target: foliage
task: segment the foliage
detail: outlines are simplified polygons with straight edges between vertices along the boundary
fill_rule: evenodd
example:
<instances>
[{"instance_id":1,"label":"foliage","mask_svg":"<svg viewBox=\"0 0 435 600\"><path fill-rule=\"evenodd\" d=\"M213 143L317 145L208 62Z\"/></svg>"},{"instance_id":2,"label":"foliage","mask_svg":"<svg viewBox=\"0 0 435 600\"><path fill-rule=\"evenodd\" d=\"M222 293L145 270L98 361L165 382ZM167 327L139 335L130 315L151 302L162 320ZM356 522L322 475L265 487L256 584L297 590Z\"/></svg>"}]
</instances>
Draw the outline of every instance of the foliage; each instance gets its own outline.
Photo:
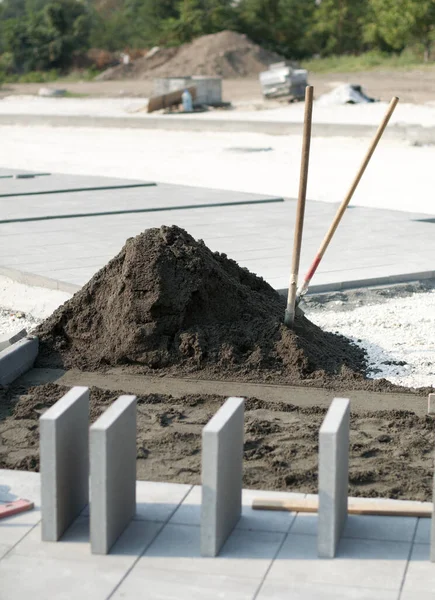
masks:
<instances>
[{"instance_id":1,"label":"foliage","mask_svg":"<svg viewBox=\"0 0 435 600\"><path fill-rule=\"evenodd\" d=\"M255 41L281 54L294 58L299 58L311 54L312 38L312 31L316 7L315 3L308 0L241 0L238 8L239 14L238 24L240 29L245 32Z\"/></svg>"},{"instance_id":2,"label":"foliage","mask_svg":"<svg viewBox=\"0 0 435 600\"><path fill-rule=\"evenodd\" d=\"M3 20L2 33L4 48L12 54L15 70L23 73L32 71L68 68L72 61L74 54L87 47L91 24L90 16L85 4L77 0L53 0L42 5L41 0L27 0L26 11L24 16ZM41 10L33 10L33 7L38 8Z\"/></svg>"},{"instance_id":3,"label":"foliage","mask_svg":"<svg viewBox=\"0 0 435 600\"><path fill-rule=\"evenodd\" d=\"M365 22L365 18L368 13L368 0L322 0L316 9L314 27L313 25L314 42L317 52L323 55L354 53L362 51L366 49L363 39L363 33Z\"/></svg>"},{"instance_id":4,"label":"foliage","mask_svg":"<svg viewBox=\"0 0 435 600\"><path fill-rule=\"evenodd\" d=\"M310 60L311 68L325 68L328 63L331 69L345 68L349 71L358 63L370 69L382 63L403 64L419 60L408 49L415 48L429 61L435 34L435 0L0 0L0 54L8 54L8 66L0 66L2 72L22 74L32 71L49 71L54 69L65 72L73 62L74 56L92 47L113 51L149 48L156 45L178 45L202 35L229 29L245 33L256 42L289 58ZM316 62L312 57L318 55L325 60Z\"/></svg>"},{"instance_id":5,"label":"foliage","mask_svg":"<svg viewBox=\"0 0 435 600\"><path fill-rule=\"evenodd\" d=\"M344 55L338 56L334 55L330 56L308 59L302 61L302 67L307 69L313 73L346 73L386 69L400 69L421 68L423 64L421 58L417 53L410 50L406 50L400 53L382 52L375 50L357 55Z\"/></svg>"},{"instance_id":6,"label":"foliage","mask_svg":"<svg viewBox=\"0 0 435 600\"><path fill-rule=\"evenodd\" d=\"M366 35L372 42L376 40L376 36L380 37L395 50L401 50L413 43L421 43L424 49L425 60L429 60L432 46L435 36L435 0L369 0L373 19L367 26Z\"/></svg>"}]
</instances>

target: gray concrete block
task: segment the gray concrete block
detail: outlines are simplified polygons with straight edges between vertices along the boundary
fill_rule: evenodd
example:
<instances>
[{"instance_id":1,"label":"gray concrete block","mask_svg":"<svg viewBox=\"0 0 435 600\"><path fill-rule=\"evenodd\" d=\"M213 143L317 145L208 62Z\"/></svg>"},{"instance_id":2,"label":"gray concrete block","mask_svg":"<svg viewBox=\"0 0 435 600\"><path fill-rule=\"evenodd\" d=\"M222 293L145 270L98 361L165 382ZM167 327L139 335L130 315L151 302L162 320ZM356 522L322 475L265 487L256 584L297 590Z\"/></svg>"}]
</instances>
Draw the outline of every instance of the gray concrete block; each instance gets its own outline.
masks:
<instances>
[{"instance_id":1,"label":"gray concrete block","mask_svg":"<svg viewBox=\"0 0 435 600\"><path fill-rule=\"evenodd\" d=\"M435 414L435 393L432 393L428 395L428 414Z\"/></svg>"},{"instance_id":2,"label":"gray concrete block","mask_svg":"<svg viewBox=\"0 0 435 600\"><path fill-rule=\"evenodd\" d=\"M72 522L81 512L88 502L89 496L89 391L87 387L74 387L40 417L40 462L41 484L42 541L57 541Z\"/></svg>"},{"instance_id":3,"label":"gray concrete block","mask_svg":"<svg viewBox=\"0 0 435 600\"><path fill-rule=\"evenodd\" d=\"M430 552L430 560L431 562L435 562L435 473L434 471L433 488L433 499L434 505L431 522L431 531Z\"/></svg>"},{"instance_id":4,"label":"gray concrete block","mask_svg":"<svg viewBox=\"0 0 435 600\"><path fill-rule=\"evenodd\" d=\"M124 530L135 514L136 506L136 396L120 396L90 428L90 466L91 482L90 525L91 548L92 554L107 554L112 546Z\"/></svg>"},{"instance_id":5,"label":"gray concrete block","mask_svg":"<svg viewBox=\"0 0 435 600\"><path fill-rule=\"evenodd\" d=\"M347 519L348 493L349 430L350 410L350 403L348 399L340 398L334 398L320 429L319 436L319 500L318 523L318 557L332 558L335 556L338 544Z\"/></svg>"},{"instance_id":6,"label":"gray concrete block","mask_svg":"<svg viewBox=\"0 0 435 600\"><path fill-rule=\"evenodd\" d=\"M204 428L202 432L202 493L201 516L201 555L209 557L217 556L220 550L241 516L242 496L244 417L244 398L233 398L228 399L216 414Z\"/></svg>"},{"instance_id":7,"label":"gray concrete block","mask_svg":"<svg viewBox=\"0 0 435 600\"><path fill-rule=\"evenodd\" d=\"M12 336L11 334L7 334L3 336L0 336L0 352L27 336L27 332L25 328L15 332Z\"/></svg>"},{"instance_id":8,"label":"gray concrete block","mask_svg":"<svg viewBox=\"0 0 435 600\"><path fill-rule=\"evenodd\" d=\"M0 352L0 386L4 386L8 385L31 368L32 368L38 354L39 342L38 337L30 337L21 340L6 348Z\"/></svg>"}]
</instances>

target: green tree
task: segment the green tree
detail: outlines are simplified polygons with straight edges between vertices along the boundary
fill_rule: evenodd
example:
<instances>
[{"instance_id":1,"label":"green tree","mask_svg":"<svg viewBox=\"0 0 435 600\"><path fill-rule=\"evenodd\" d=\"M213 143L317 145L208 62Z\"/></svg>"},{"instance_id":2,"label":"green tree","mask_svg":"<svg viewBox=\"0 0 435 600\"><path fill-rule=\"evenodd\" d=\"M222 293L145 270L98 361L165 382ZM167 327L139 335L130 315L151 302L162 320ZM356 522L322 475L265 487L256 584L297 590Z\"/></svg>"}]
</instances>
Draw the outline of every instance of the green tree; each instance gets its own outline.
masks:
<instances>
[{"instance_id":1,"label":"green tree","mask_svg":"<svg viewBox=\"0 0 435 600\"><path fill-rule=\"evenodd\" d=\"M170 18L165 21L163 29L163 34L167 36L172 43L178 44L188 42L194 38L199 36L218 32L227 29L236 29L236 12L233 0L183 0L178 4L177 11L177 15Z\"/></svg>"},{"instance_id":2,"label":"green tree","mask_svg":"<svg viewBox=\"0 0 435 600\"><path fill-rule=\"evenodd\" d=\"M241 0L239 7L239 26L241 31L245 32L255 41L273 50L293 58L300 58L312 54L312 32L313 22L316 6L314 0Z\"/></svg>"},{"instance_id":3,"label":"green tree","mask_svg":"<svg viewBox=\"0 0 435 600\"><path fill-rule=\"evenodd\" d=\"M27 11L25 18L11 19L4 22L5 44L7 50L12 53L16 70L20 72L27 72L32 70L59 69L65 69L69 67L75 53L81 51L87 47L90 29L90 21L89 14L85 5L77 0L55 0L46 4L44 8L37 12Z\"/></svg>"},{"instance_id":4,"label":"green tree","mask_svg":"<svg viewBox=\"0 0 435 600\"><path fill-rule=\"evenodd\" d=\"M435 38L435 0L369 0L373 18L366 28L366 38L373 39L376 35L383 40L394 50L402 50L410 44L418 43L423 46L425 61L430 59L433 42Z\"/></svg>"},{"instance_id":5,"label":"green tree","mask_svg":"<svg viewBox=\"0 0 435 600\"><path fill-rule=\"evenodd\" d=\"M97 6L91 38L91 46L117 50L127 47L149 47L160 43L163 39L164 24L167 19L178 18L178 3L173 0L101 0Z\"/></svg>"},{"instance_id":6,"label":"green tree","mask_svg":"<svg viewBox=\"0 0 435 600\"><path fill-rule=\"evenodd\" d=\"M364 29L368 12L368 0L321 0L318 4L315 14L315 21L313 32L315 42L312 48L323 55L359 53L367 49L364 40Z\"/></svg>"}]
</instances>

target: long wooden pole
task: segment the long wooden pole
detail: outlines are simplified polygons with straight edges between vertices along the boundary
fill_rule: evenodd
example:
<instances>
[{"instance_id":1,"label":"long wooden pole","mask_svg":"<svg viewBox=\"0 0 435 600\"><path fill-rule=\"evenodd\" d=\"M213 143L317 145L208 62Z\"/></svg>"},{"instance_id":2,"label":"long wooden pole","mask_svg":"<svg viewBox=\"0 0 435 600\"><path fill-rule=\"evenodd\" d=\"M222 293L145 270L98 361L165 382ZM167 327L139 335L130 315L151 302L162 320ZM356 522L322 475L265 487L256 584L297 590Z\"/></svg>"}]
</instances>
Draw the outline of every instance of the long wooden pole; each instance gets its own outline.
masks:
<instances>
[{"instance_id":1,"label":"long wooden pole","mask_svg":"<svg viewBox=\"0 0 435 600\"><path fill-rule=\"evenodd\" d=\"M295 318L297 284L299 269L302 239L305 209L310 149L312 121L313 97L313 86L307 86L305 93L305 106L304 123L299 190L294 237L291 271L288 294L287 304L284 321L287 326L293 327Z\"/></svg>"},{"instance_id":2,"label":"long wooden pole","mask_svg":"<svg viewBox=\"0 0 435 600\"><path fill-rule=\"evenodd\" d=\"M377 501L373 499L360 499L356 500L348 499L348 514L365 515L404 516L422 517L421 518L432 517L433 509L433 503L424 503L409 501L398 502L393 500L389 502L384 500ZM318 513L318 499L286 500L266 499L260 498L252 500L252 509L256 510L285 511L307 513Z\"/></svg>"},{"instance_id":3,"label":"long wooden pole","mask_svg":"<svg viewBox=\"0 0 435 600\"><path fill-rule=\"evenodd\" d=\"M298 289L296 297L296 303L298 303L301 297L307 292L310 282L320 263L330 242L363 175L377 146L392 115L399 101L399 97L393 97L388 108L387 112L382 121L369 148L357 174L346 196L342 202L326 235L322 242L314 260L309 270L306 275L302 286Z\"/></svg>"}]
</instances>

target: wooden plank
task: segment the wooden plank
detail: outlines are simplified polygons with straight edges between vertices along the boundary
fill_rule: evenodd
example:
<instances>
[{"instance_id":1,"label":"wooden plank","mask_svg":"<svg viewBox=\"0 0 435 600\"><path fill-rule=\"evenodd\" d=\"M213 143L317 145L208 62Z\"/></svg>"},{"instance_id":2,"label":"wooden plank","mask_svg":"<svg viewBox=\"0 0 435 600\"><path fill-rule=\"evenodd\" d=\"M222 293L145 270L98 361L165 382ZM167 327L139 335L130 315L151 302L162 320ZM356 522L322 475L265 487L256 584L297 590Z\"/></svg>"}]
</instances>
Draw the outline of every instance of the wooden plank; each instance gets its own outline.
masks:
<instances>
[{"instance_id":1,"label":"wooden plank","mask_svg":"<svg viewBox=\"0 0 435 600\"><path fill-rule=\"evenodd\" d=\"M349 500L348 505L348 514L361 515L400 516L406 516L428 518L432 518L433 506L431 503L423 503L408 501L399 502L395 501L377 501L361 499L360 501L355 501ZM296 500L276 500L254 499L252 503L252 509L259 510L286 511L308 513L318 513L318 499Z\"/></svg>"},{"instance_id":2,"label":"wooden plank","mask_svg":"<svg viewBox=\"0 0 435 600\"><path fill-rule=\"evenodd\" d=\"M34 503L27 500L22 499L4 504L0 504L0 519L14 515L34 508Z\"/></svg>"},{"instance_id":3,"label":"wooden plank","mask_svg":"<svg viewBox=\"0 0 435 600\"><path fill-rule=\"evenodd\" d=\"M176 105L182 104L182 95L185 88L159 96L152 97L149 100L147 111L149 113ZM196 86L187 88L191 95L194 101L196 97Z\"/></svg>"}]
</instances>

